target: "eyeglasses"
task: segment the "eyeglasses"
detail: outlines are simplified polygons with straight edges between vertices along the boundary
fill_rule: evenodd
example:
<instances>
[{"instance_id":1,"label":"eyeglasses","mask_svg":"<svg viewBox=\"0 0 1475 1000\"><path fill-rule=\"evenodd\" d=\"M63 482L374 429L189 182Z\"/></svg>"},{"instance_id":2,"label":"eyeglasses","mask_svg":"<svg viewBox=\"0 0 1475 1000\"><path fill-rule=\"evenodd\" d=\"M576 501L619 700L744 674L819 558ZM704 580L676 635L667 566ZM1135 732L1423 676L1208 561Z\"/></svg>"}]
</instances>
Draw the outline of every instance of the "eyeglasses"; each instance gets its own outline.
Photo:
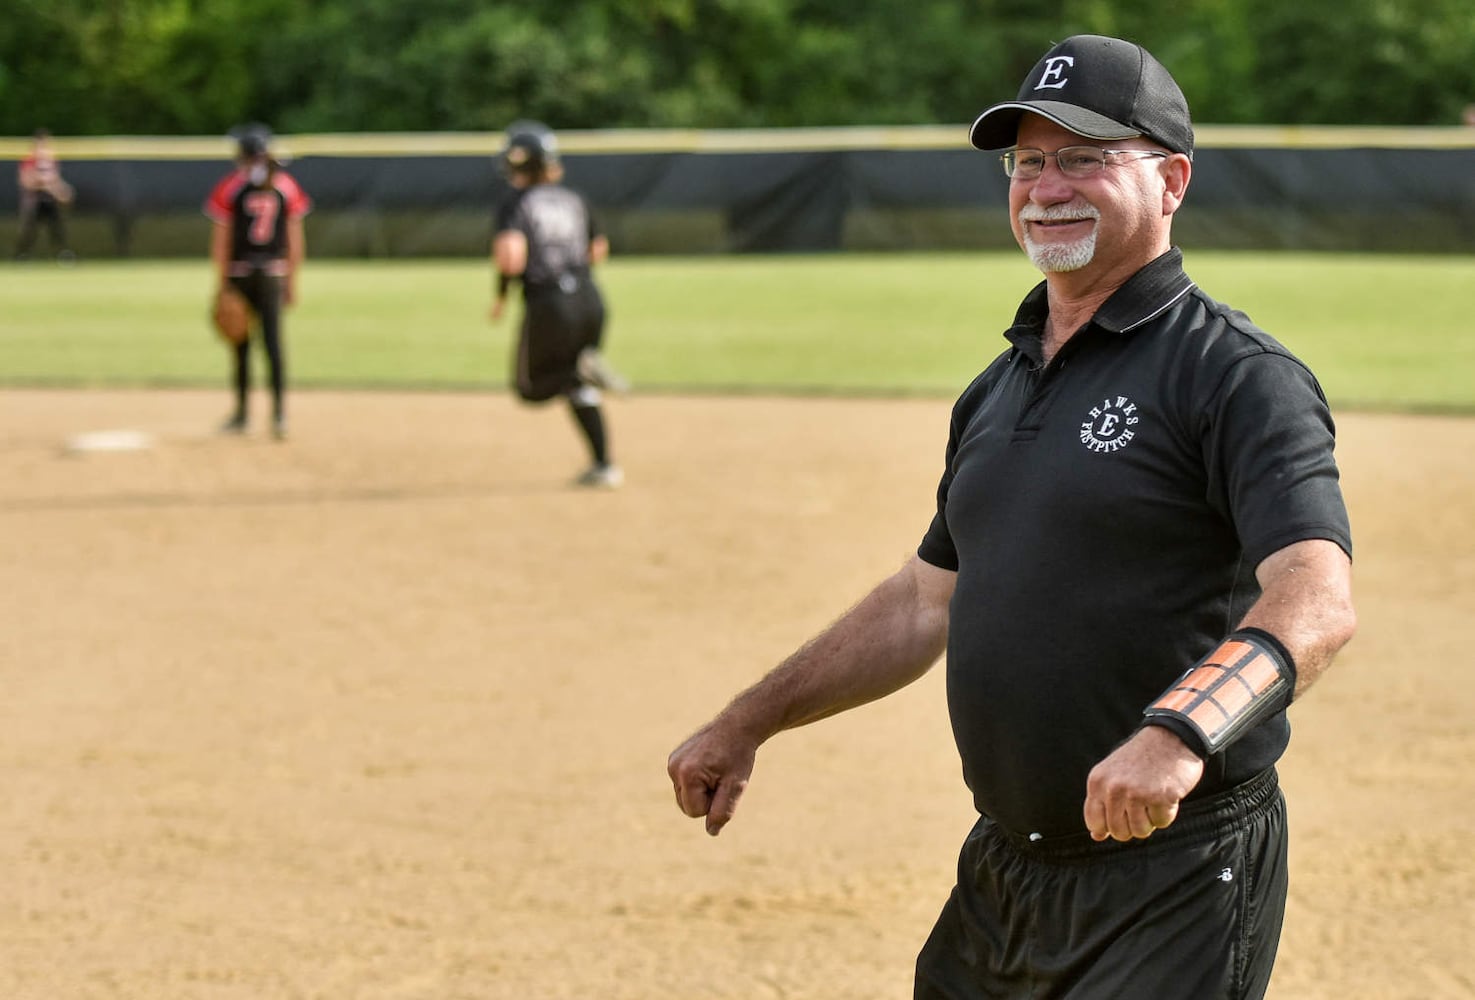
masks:
<instances>
[{"instance_id":1,"label":"eyeglasses","mask_svg":"<svg viewBox=\"0 0 1475 1000\"><path fill-rule=\"evenodd\" d=\"M1047 159L1054 157L1062 173L1068 177L1085 178L1100 173L1110 161L1107 157L1132 156L1168 157L1170 153L1151 150L1115 150L1086 145L1064 147L1052 153L1032 148L1019 148L1003 153L1000 158L1006 176L1014 179L1029 180L1037 178L1042 174Z\"/></svg>"}]
</instances>

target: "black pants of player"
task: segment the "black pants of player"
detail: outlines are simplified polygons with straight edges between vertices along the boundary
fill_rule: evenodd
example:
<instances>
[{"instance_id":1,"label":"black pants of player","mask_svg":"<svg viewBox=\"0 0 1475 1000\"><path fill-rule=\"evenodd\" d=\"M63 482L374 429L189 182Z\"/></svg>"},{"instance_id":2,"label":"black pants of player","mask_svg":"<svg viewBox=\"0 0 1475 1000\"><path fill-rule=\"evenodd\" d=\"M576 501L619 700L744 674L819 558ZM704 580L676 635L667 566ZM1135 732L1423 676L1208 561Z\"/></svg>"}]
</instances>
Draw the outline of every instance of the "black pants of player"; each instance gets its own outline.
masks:
<instances>
[{"instance_id":1,"label":"black pants of player","mask_svg":"<svg viewBox=\"0 0 1475 1000\"><path fill-rule=\"evenodd\" d=\"M69 253L66 228L62 208L54 198L42 195L22 202L20 217L20 229L15 254L18 259L29 254L36 240L43 220L48 225L52 252L64 254Z\"/></svg>"},{"instance_id":2,"label":"black pants of player","mask_svg":"<svg viewBox=\"0 0 1475 1000\"><path fill-rule=\"evenodd\" d=\"M606 320L606 308L600 290L587 275L567 275L558 283L524 286L525 309L514 365L514 383L517 393L525 402L540 403L564 395L596 465L609 464L608 444L598 390L584 384L578 372L577 360L583 349L600 347Z\"/></svg>"},{"instance_id":3,"label":"black pants of player","mask_svg":"<svg viewBox=\"0 0 1475 1000\"><path fill-rule=\"evenodd\" d=\"M1087 834L1030 842L981 818L960 852L958 883L917 960L915 1000L984 1000L1248 1000L1264 996L1278 945L1287 888L1285 804L1273 768L1235 789L1184 807L1175 823L1144 841L1095 843Z\"/></svg>"},{"instance_id":4,"label":"black pants of player","mask_svg":"<svg viewBox=\"0 0 1475 1000\"><path fill-rule=\"evenodd\" d=\"M542 402L573 391L581 384L577 369L578 355L586 348L600 346L607 313L601 293L590 278L569 275L560 283L525 286L525 309L515 361L515 386L520 397L529 402Z\"/></svg>"},{"instance_id":5,"label":"black pants of player","mask_svg":"<svg viewBox=\"0 0 1475 1000\"><path fill-rule=\"evenodd\" d=\"M284 279L256 269L248 275L230 278L231 283L248 301L257 317L260 337L267 356L274 418L280 420L285 419L286 368L281 326ZM234 347L233 380L237 418L244 419L248 409L248 397L251 386L251 337Z\"/></svg>"}]
</instances>

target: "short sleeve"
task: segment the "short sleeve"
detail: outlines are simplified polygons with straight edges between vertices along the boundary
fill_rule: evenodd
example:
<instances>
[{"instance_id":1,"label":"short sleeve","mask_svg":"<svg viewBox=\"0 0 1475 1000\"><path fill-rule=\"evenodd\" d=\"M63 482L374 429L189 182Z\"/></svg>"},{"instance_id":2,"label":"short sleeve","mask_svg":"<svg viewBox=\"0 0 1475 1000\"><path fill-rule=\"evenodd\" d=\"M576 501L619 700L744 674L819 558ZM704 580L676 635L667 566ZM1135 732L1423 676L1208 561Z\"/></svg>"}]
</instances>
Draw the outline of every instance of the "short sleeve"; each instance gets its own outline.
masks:
<instances>
[{"instance_id":1,"label":"short sleeve","mask_svg":"<svg viewBox=\"0 0 1475 1000\"><path fill-rule=\"evenodd\" d=\"M203 206L203 213L217 223L228 223L233 219L232 202L240 184L239 174L233 173L221 179L212 189Z\"/></svg>"},{"instance_id":2,"label":"short sleeve","mask_svg":"<svg viewBox=\"0 0 1475 1000\"><path fill-rule=\"evenodd\" d=\"M955 572L959 569L959 560L946 524L945 516L940 510L934 517L917 550L917 554L923 561L939 568Z\"/></svg>"},{"instance_id":3,"label":"short sleeve","mask_svg":"<svg viewBox=\"0 0 1475 1000\"><path fill-rule=\"evenodd\" d=\"M276 178L276 186L284 200L284 205L288 218L300 218L308 214L312 209L312 201L298 182L291 176L284 173L279 173Z\"/></svg>"},{"instance_id":4,"label":"short sleeve","mask_svg":"<svg viewBox=\"0 0 1475 1000\"><path fill-rule=\"evenodd\" d=\"M1351 533L1334 455L1335 428L1328 404L1313 374L1293 356L1268 351L1243 357L1227 370L1211 405L1203 411L1202 431L1209 486L1208 502L1220 510L1234 526L1247 561L1253 566L1284 546L1309 539L1330 539L1351 555Z\"/></svg>"},{"instance_id":5,"label":"short sleeve","mask_svg":"<svg viewBox=\"0 0 1475 1000\"><path fill-rule=\"evenodd\" d=\"M520 230L519 219L524 191L517 191L511 196L503 200L499 205L495 213L493 231L497 233L516 229Z\"/></svg>"},{"instance_id":6,"label":"short sleeve","mask_svg":"<svg viewBox=\"0 0 1475 1000\"><path fill-rule=\"evenodd\" d=\"M961 398L953 409L943 471L936 490L936 511L917 549L917 555L924 561L939 568L954 571L959 570L959 559L956 546L947 523L947 505L954 474L953 470L962 427L966 424L960 413L963 403Z\"/></svg>"}]
</instances>

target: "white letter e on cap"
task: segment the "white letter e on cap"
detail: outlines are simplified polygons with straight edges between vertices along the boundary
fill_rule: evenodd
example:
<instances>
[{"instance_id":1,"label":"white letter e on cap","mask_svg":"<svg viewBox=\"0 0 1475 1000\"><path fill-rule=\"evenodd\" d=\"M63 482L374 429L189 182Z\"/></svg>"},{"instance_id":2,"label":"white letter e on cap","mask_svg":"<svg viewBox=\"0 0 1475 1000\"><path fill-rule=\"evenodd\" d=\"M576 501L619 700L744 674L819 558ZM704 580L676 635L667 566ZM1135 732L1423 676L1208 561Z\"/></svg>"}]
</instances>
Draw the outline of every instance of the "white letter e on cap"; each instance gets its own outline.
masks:
<instances>
[{"instance_id":1,"label":"white letter e on cap","mask_svg":"<svg viewBox=\"0 0 1475 1000\"><path fill-rule=\"evenodd\" d=\"M1035 89L1062 89L1067 82L1064 73L1067 67L1073 66L1074 59L1070 56L1055 56L1047 60L1045 69Z\"/></svg>"}]
</instances>

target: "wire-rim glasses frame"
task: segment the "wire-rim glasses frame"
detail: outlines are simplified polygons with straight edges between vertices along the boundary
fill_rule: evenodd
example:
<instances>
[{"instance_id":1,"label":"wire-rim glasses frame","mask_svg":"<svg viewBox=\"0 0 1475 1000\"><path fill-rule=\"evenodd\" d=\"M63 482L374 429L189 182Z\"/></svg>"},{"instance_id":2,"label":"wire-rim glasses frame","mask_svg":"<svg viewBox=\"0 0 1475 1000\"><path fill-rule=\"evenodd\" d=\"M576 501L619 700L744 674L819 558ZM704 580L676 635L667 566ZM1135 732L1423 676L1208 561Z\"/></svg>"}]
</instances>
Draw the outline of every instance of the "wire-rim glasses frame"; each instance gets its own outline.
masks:
<instances>
[{"instance_id":1,"label":"wire-rim glasses frame","mask_svg":"<svg viewBox=\"0 0 1475 1000\"><path fill-rule=\"evenodd\" d=\"M1012 179L1029 180L1038 178L1043 172L1046 161L1053 157L1064 176L1080 179L1100 173L1108 163L1115 162L1114 157L1129 155L1160 158L1166 158L1173 154L1164 151L1137 149L1107 149L1090 145L1072 145L1050 152L1028 147L1015 148L1004 152L999 158L1006 176Z\"/></svg>"}]
</instances>

